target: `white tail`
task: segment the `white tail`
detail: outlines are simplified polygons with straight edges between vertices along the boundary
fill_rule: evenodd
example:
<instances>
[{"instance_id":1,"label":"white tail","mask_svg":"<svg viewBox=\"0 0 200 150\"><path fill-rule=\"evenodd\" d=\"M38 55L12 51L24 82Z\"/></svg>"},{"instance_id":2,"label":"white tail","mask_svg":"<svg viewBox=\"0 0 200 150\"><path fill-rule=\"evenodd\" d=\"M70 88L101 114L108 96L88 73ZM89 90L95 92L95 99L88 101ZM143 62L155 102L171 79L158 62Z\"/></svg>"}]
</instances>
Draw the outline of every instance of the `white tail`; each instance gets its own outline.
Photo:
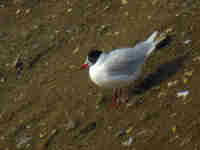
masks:
<instances>
[{"instance_id":1,"label":"white tail","mask_svg":"<svg viewBox=\"0 0 200 150\"><path fill-rule=\"evenodd\" d=\"M151 35L145 42L152 44L152 47L148 50L147 55L148 56L154 51L157 45L161 42L166 39L167 35L167 33L163 32L165 33L161 33L158 37L158 31L156 31L151 34Z\"/></svg>"},{"instance_id":2,"label":"white tail","mask_svg":"<svg viewBox=\"0 0 200 150\"><path fill-rule=\"evenodd\" d=\"M159 31L156 31L152 33L150 37L145 41L149 43L154 43L156 36L157 38L158 32Z\"/></svg>"}]
</instances>

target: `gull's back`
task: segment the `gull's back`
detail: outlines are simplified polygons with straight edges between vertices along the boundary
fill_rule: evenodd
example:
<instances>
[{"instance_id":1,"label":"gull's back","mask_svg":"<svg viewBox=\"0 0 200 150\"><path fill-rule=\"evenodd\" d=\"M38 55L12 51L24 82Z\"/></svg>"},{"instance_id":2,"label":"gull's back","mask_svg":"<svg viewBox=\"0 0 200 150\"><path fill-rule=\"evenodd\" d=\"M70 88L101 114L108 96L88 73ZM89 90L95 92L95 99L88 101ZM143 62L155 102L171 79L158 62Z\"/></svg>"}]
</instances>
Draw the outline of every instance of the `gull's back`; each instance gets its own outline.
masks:
<instances>
[{"instance_id":1,"label":"gull's back","mask_svg":"<svg viewBox=\"0 0 200 150\"><path fill-rule=\"evenodd\" d=\"M102 63L104 65L107 72L109 74L113 76L114 75L131 75L138 71L139 67L144 63L146 58L147 58L147 54L146 56L148 50L151 46L151 44L147 43L141 43L137 45L133 48L127 48L117 49L107 54L107 56Z\"/></svg>"}]
</instances>

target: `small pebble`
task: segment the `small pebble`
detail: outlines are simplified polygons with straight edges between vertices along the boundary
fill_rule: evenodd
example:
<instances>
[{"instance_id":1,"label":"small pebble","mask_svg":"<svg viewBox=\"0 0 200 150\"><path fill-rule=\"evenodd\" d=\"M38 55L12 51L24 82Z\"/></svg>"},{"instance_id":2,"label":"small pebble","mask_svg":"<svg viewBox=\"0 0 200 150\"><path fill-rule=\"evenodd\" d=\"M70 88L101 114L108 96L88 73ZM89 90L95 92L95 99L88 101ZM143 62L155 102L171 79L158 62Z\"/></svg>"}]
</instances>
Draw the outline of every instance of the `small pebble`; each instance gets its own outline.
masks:
<instances>
[{"instance_id":1,"label":"small pebble","mask_svg":"<svg viewBox=\"0 0 200 150\"><path fill-rule=\"evenodd\" d=\"M194 58L193 59L194 62L200 61L200 56L198 56Z\"/></svg>"},{"instance_id":2,"label":"small pebble","mask_svg":"<svg viewBox=\"0 0 200 150\"><path fill-rule=\"evenodd\" d=\"M25 10L25 13L28 14L31 12L31 9L29 8Z\"/></svg>"},{"instance_id":3,"label":"small pebble","mask_svg":"<svg viewBox=\"0 0 200 150\"><path fill-rule=\"evenodd\" d=\"M120 34L120 32L114 32L115 37L116 36Z\"/></svg>"},{"instance_id":4,"label":"small pebble","mask_svg":"<svg viewBox=\"0 0 200 150\"><path fill-rule=\"evenodd\" d=\"M125 16L129 16L129 12L127 10L124 14Z\"/></svg>"},{"instance_id":5,"label":"small pebble","mask_svg":"<svg viewBox=\"0 0 200 150\"><path fill-rule=\"evenodd\" d=\"M39 28L39 25L33 25L33 29L35 30Z\"/></svg>"},{"instance_id":6,"label":"small pebble","mask_svg":"<svg viewBox=\"0 0 200 150\"><path fill-rule=\"evenodd\" d=\"M176 80L174 81L168 82L168 87L171 87L177 84L178 82L178 80Z\"/></svg>"},{"instance_id":7,"label":"small pebble","mask_svg":"<svg viewBox=\"0 0 200 150\"><path fill-rule=\"evenodd\" d=\"M173 118L177 116L177 113L173 113L168 117Z\"/></svg>"},{"instance_id":8,"label":"small pebble","mask_svg":"<svg viewBox=\"0 0 200 150\"><path fill-rule=\"evenodd\" d=\"M188 44L191 43L191 40L186 40L185 39L184 44Z\"/></svg>"},{"instance_id":9,"label":"small pebble","mask_svg":"<svg viewBox=\"0 0 200 150\"><path fill-rule=\"evenodd\" d=\"M1 4L0 7L1 8L5 8L5 5Z\"/></svg>"},{"instance_id":10,"label":"small pebble","mask_svg":"<svg viewBox=\"0 0 200 150\"><path fill-rule=\"evenodd\" d=\"M40 133L39 136L40 138L44 138L46 134Z\"/></svg>"},{"instance_id":11,"label":"small pebble","mask_svg":"<svg viewBox=\"0 0 200 150\"><path fill-rule=\"evenodd\" d=\"M27 124L26 129L30 129L31 127L32 126L28 125Z\"/></svg>"},{"instance_id":12,"label":"small pebble","mask_svg":"<svg viewBox=\"0 0 200 150\"><path fill-rule=\"evenodd\" d=\"M147 19L150 20L152 19L152 16L147 16Z\"/></svg>"},{"instance_id":13,"label":"small pebble","mask_svg":"<svg viewBox=\"0 0 200 150\"><path fill-rule=\"evenodd\" d=\"M128 140L122 143L123 146L130 146L131 145L133 141L133 137L129 137Z\"/></svg>"},{"instance_id":14,"label":"small pebble","mask_svg":"<svg viewBox=\"0 0 200 150\"><path fill-rule=\"evenodd\" d=\"M18 15L22 12L20 11L22 10L18 9L17 8L16 15Z\"/></svg>"},{"instance_id":15,"label":"small pebble","mask_svg":"<svg viewBox=\"0 0 200 150\"><path fill-rule=\"evenodd\" d=\"M68 9L67 10L68 13L72 12L72 8L70 8Z\"/></svg>"},{"instance_id":16,"label":"small pebble","mask_svg":"<svg viewBox=\"0 0 200 150\"><path fill-rule=\"evenodd\" d=\"M189 91L185 90L186 91L179 92L177 93L177 97L181 97L186 98L186 97L189 93Z\"/></svg>"},{"instance_id":17,"label":"small pebble","mask_svg":"<svg viewBox=\"0 0 200 150\"><path fill-rule=\"evenodd\" d=\"M1 135L0 140L5 140L5 138L6 137L2 136Z\"/></svg>"},{"instance_id":18,"label":"small pebble","mask_svg":"<svg viewBox=\"0 0 200 150\"><path fill-rule=\"evenodd\" d=\"M5 82L5 78L1 77L3 78L0 78L0 82L4 83Z\"/></svg>"},{"instance_id":19,"label":"small pebble","mask_svg":"<svg viewBox=\"0 0 200 150\"><path fill-rule=\"evenodd\" d=\"M128 1L126 0L121 0L121 4L124 5L128 4Z\"/></svg>"},{"instance_id":20,"label":"small pebble","mask_svg":"<svg viewBox=\"0 0 200 150\"><path fill-rule=\"evenodd\" d=\"M74 49L72 53L75 54L77 54L79 52L79 48L78 47Z\"/></svg>"},{"instance_id":21,"label":"small pebble","mask_svg":"<svg viewBox=\"0 0 200 150\"><path fill-rule=\"evenodd\" d=\"M70 69L72 70L78 68L74 65L70 65L69 68Z\"/></svg>"}]
</instances>

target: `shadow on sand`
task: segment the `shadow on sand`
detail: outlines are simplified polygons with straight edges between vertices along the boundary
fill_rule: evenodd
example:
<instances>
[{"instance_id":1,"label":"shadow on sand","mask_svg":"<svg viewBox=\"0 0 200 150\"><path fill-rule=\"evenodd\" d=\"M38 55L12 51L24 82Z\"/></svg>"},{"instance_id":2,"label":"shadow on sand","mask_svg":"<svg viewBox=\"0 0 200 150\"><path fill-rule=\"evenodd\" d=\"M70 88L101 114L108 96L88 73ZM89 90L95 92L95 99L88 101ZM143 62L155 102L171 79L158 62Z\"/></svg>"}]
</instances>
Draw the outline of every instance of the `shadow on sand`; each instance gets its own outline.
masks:
<instances>
[{"instance_id":1,"label":"shadow on sand","mask_svg":"<svg viewBox=\"0 0 200 150\"><path fill-rule=\"evenodd\" d=\"M176 74L181 68L186 60L186 59L190 58L190 50L186 50L181 56L179 56L173 60L164 64L161 64L158 69L154 72L152 73L143 80L141 84L134 86L136 87L130 88L133 89L129 91L130 98L136 94L140 94L144 93L149 90L156 86L160 85L161 82L165 81L170 77ZM167 45L168 45L173 41L173 37L169 36L157 46L157 50L159 50Z\"/></svg>"},{"instance_id":2,"label":"shadow on sand","mask_svg":"<svg viewBox=\"0 0 200 150\"><path fill-rule=\"evenodd\" d=\"M190 56L187 54L182 55L184 56L180 56L171 61L164 64L161 64L159 68L154 72L148 76L143 80L143 82L138 85L135 86L129 93L131 97L135 95L133 94L140 94L144 93L154 87L160 85L160 83L166 80L170 77L174 75L180 70L184 63L184 61Z\"/></svg>"}]
</instances>

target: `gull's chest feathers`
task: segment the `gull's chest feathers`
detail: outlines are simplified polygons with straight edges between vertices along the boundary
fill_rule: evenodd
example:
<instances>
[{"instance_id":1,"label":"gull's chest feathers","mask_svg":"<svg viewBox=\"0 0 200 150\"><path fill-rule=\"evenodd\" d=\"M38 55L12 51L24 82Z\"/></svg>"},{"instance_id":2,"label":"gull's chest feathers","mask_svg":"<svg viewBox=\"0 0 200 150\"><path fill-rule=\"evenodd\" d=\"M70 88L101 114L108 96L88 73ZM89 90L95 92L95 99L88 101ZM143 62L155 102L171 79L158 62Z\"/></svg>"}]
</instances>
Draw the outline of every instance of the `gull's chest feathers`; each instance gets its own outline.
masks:
<instances>
[{"instance_id":1,"label":"gull's chest feathers","mask_svg":"<svg viewBox=\"0 0 200 150\"><path fill-rule=\"evenodd\" d=\"M107 77L107 74L103 65L100 65L96 64L92 66L91 66L89 70L89 74L90 78L93 82L99 86L105 86Z\"/></svg>"},{"instance_id":2,"label":"gull's chest feathers","mask_svg":"<svg viewBox=\"0 0 200 150\"><path fill-rule=\"evenodd\" d=\"M131 75L110 75L105 66L106 65L92 65L94 66L90 67L89 72L90 79L97 85L101 87L108 88L115 88L124 87L132 83L138 77L140 73L140 68L137 72L133 72L135 73Z\"/></svg>"}]
</instances>

